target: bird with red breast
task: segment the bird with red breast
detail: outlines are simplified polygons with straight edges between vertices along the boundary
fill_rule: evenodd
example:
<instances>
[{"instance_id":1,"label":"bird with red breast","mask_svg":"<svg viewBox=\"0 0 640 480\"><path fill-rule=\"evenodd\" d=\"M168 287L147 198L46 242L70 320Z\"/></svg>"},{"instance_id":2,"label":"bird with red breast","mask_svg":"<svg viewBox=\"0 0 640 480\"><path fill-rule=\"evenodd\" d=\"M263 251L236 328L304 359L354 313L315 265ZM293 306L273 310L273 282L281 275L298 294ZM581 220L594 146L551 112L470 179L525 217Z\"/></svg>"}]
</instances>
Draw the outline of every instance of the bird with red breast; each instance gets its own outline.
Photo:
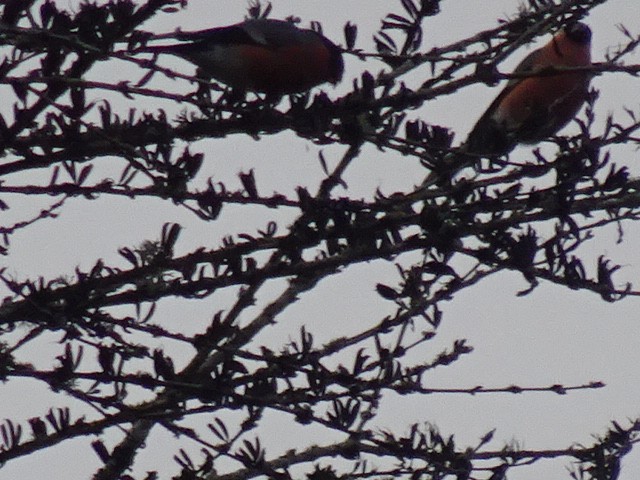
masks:
<instances>
[{"instance_id":1,"label":"bird with red breast","mask_svg":"<svg viewBox=\"0 0 640 480\"><path fill-rule=\"evenodd\" d=\"M574 117L588 98L588 90L591 74L587 71L563 71L545 73L546 69L570 67L586 67L591 65L591 30L585 23L573 22L558 31L547 44L529 54L514 70L518 77L511 79L476 123L466 141L461 147L462 153L480 157L492 157L508 154L519 144L535 144L554 135Z\"/></svg>"},{"instance_id":2,"label":"bird with red breast","mask_svg":"<svg viewBox=\"0 0 640 480\"><path fill-rule=\"evenodd\" d=\"M298 28L292 22L262 18L249 20L233 25L176 35L182 43L164 46L148 46L139 51L174 55L187 60L199 67L201 73L225 84L233 89L277 95L303 92L323 83L328 82L335 84L341 80L344 70L341 48L314 30Z\"/></svg>"}]
</instances>

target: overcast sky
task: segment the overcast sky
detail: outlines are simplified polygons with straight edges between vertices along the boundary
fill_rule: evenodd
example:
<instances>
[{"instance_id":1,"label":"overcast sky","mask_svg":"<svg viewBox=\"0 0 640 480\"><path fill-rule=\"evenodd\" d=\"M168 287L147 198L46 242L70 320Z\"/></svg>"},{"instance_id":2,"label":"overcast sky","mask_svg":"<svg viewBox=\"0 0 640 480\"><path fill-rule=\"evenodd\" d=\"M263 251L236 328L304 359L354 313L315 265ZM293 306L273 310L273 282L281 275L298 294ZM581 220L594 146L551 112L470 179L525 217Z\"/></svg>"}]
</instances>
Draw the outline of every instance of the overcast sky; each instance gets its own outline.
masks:
<instances>
[{"instance_id":1,"label":"overcast sky","mask_svg":"<svg viewBox=\"0 0 640 480\"><path fill-rule=\"evenodd\" d=\"M505 272L458 296L448 304L437 338L425 354L430 355L459 338L467 338L475 353L430 376L431 387L440 387L577 385L601 379L608 387L561 396L546 393L515 395L396 397L382 405L378 426L404 433L411 422L434 422L445 435L455 434L459 446L475 445L483 434L497 427L492 450L511 440L526 448L565 448L574 441L588 446L592 434L604 433L613 419L626 426L626 419L640 417L640 384L637 371L640 363L640 301L633 298L609 305L596 296L544 284L524 299L515 295L528 286L520 274ZM75 266L90 267L98 257L123 266L117 248L138 245L144 240L158 238L162 223L176 221L185 227L177 251L183 253L202 244L217 246L224 234L262 229L268 219L287 219L287 214L229 208L215 223L206 223L166 202L104 198L97 201L72 200L64 209L60 219L36 223L13 238L10 256L2 259L2 264L21 278L72 274ZM317 157L320 147L286 132L256 140L240 135L195 143L190 149L207 153L199 178L202 186L209 175L239 188L237 173L254 168L260 191L290 194L301 183L314 192L323 176ZM280 346L304 321L320 342L382 316L386 307L373 291L377 282L392 284L398 281L394 265L377 263L349 268L342 275L320 284L318 290L287 311L282 323L271 328L264 340ZM342 26L349 20L359 26L358 48L373 52L371 36L386 13L400 2L363 0L273 0L272 19L298 15L305 26L314 19L322 23L325 35L343 44ZM450 0L442 3L443 14L426 21L424 51L497 25L497 19L517 13L518 0ZM336 193L370 198L378 187L388 193L419 183L424 171L406 158L368 148L345 177L350 190ZM85 441L69 443L0 468L0 480L62 478L69 468L69 457L90 459L68 478L84 478L99 463ZM425 121L450 127L463 137L500 89L477 85L411 112ZM239 0L191 0L186 10L153 18L144 28L158 33L206 28L242 21L247 5ZM631 32L640 33L637 0L614 0L599 8L585 21L593 28L593 60L602 61L606 49L625 41L616 26L622 22ZM583 251L592 259L603 253L624 266L615 276L619 284L639 279L640 257L637 251L639 225L628 227L624 245L617 245L613 227L603 232ZM622 107L640 110L640 81L620 73L596 77L592 85L602 91L596 111L600 128L607 113L614 112L623 119ZM30 383L20 392L10 383L0 388L3 417L44 414L49 407L45 390L36 396ZM168 322L186 313L207 320L211 311L229 299L216 297L194 304L162 302L160 312ZM568 478L563 460L512 470L510 480ZM384 65L346 57L346 77L338 87L322 86L332 98L346 92L364 68L376 74ZM93 78L120 80L128 75L122 63L103 63L88 75ZM640 479L640 450L627 456L620 480ZM143 453L139 472L173 464L172 458ZM151 111L161 107L176 115L184 107L138 98L135 106ZM615 162L629 165L637 175L638 152L617 148ZM7 212L6 223L49 202L50 198ZM519 50L502 67L507 72L536 45ZM345 147L322 147L329 162L335 165ZM430 74L426 66L404 79L415 86ZM172 91L190 91L190 85L167 80L157 80ZM189 63L163 57L162 64L191 72ZM266 420L274 436L284 434L276 417ZM312 430L305 435L314 443L331 440ZM524 147L513 153L525 161L532 149ZM269 457L285 449L284 445L267 446ZM74 6L78 2L58 1L60 5ZM57 397L55 406L64 406L63 399Z\"/></svg>"}]
</instances>

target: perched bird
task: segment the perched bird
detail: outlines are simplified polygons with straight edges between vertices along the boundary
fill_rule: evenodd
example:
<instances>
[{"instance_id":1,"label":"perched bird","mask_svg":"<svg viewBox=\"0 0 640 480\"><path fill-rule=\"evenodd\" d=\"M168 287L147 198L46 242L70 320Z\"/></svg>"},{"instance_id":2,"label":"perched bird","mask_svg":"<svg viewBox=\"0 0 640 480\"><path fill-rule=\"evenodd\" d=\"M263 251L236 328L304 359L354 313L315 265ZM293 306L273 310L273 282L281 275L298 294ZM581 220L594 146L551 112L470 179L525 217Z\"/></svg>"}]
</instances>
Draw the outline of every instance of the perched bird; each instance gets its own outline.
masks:
<instances>
[{"instance_id":1,"label":"perched bird","mask_svg":"<svg viewBox=\"0 0 640 480\"><path fill-rule=\"evenodd\" d=\"M273 94L285 94L302 92L325 82L338 83L342 77L344 66L340 48L325 37L312 30L299 28L290 22L270 19L252 19L234 25L181 34L177 37L185 43L166 46L152 46L144 48L143 52L164 53L180 56L198 66L203 74L211 77L235 89Z\"/></svg>"},{"instance_id":2,"label":"perched bird","mask_svg":"<svg viewBox=\"0 0 640 480\"><path fill-rule=\"evenodd\" d=\"M540 72L549 67L578 67L591 65L590 47L591 43L591 31L586 24L576 22L567 25L553 36L549 43L529 54L516 68L514 72L519 74L532 73L534 76L511 79L474 126L466 141L461 148L462 152L479 156L497 156L507 154L518 144L535 144L553 135L569 122L578 112L588 95L588 87L591 75L587 72L563 73L535 76L535 72Z\"/></svg>"}]
</instances>

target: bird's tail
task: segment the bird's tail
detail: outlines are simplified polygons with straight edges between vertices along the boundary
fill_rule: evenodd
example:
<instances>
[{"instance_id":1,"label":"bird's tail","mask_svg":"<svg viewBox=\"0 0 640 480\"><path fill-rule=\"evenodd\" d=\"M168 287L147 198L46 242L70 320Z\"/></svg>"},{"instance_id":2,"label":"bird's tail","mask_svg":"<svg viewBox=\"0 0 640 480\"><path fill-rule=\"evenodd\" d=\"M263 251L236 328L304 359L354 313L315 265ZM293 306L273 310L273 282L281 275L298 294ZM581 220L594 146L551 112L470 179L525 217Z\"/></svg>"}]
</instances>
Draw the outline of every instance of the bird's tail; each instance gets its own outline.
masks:
<instances>
[{"instance_id":1,"label":"bird's tail","mask_svg":"<svg viewBox=\"0 0 640 480\"><path fill-rule=\"evenodd\" d=\"M180 55L184 53L183 51L189 44L174 44L172 45L158 45L146 46L135 49L132 53L142 53L165 54Z\"/></svg>"}]
</instances>

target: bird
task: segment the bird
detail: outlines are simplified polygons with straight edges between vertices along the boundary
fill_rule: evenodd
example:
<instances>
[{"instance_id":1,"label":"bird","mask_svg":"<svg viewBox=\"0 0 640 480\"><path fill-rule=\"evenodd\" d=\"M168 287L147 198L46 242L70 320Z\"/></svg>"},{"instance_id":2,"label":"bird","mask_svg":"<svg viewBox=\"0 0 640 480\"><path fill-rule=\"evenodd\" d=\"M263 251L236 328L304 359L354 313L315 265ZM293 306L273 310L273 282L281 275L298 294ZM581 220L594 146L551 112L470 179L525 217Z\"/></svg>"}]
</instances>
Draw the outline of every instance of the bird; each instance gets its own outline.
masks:
<instances>
[{"instance_id":1,"label":"bird","mask_svg":"<svg viewBox=\"0 0 640 480\"><path fill-rule=\"evenodd\" d=\"M469 154L475 157L494 157L508 154L519 144L536 144L554 135L574 117L588 98L588 91L591 75L586 71L535 75L553 67L586 67L591 65L591 29L583 22L573 22L566 25L554 35L547 44L531 52L513 71L517 74L533 74L528 76L511 79L479 119L460 148L462 154Z\"/></svg>"},{"instance_id":2,"label":"bird","mask_svg":"<svg viewBox=\"0 0 640 480\"><path fill-rule=\"evenodd\" d=\"M198 31L181 33L176 37L183 43L145 47L140 51L161 54L169 54L183 58L199 67L200 73L225 84L235 90L281 95L303 92L325 82L338 83L343 76L344 66L341 48L316 31L299 28L289 21L262 18L247 20L237 24Z\"/></svg>"}]
</instances>

